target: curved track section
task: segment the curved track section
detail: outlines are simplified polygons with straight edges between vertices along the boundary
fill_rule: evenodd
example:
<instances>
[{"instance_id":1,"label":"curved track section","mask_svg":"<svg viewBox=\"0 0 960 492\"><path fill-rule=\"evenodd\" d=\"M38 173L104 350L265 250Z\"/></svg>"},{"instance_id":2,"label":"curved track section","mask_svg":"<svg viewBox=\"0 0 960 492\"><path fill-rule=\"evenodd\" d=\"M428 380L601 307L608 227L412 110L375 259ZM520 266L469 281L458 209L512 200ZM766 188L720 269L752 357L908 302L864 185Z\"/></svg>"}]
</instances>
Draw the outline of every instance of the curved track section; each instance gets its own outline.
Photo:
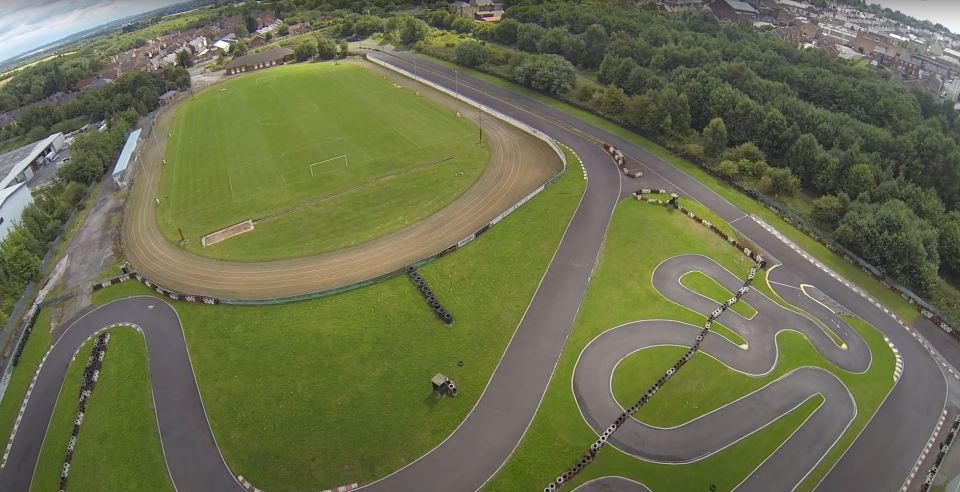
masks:
<instances>
[{"instance_id":1,"label":"curved track section","mask_svg":"<svg viewBox=\"0 0 960 492\"><path fill-rule=\"evenodd\" d=\"M483 122L484 137L490 147L490 163L476 183L447 207L406 228L362 244L310 257L266 262L233 262L200 257L179 248L164 237L158 226L155 211L155 198L160 181L163 140L147 139L142 167L138 170L128 203L122 235L125 258L143 275L163 287L180 292L237 299L261 299L287 297L330 290L382 276L440 252L476 231L563 169L560 157L543 141L489 115ZM477 119L476 111L467 111L469 107L430 90L429 97L442 104L459 109L466 117ZM158 128L168 128L173 112L168 110L158 118Z\"/></svg>"},{"instance_id":2,"label":"curved track section","mask_svg":"<svg viewBox=\"0 0 960 492\"><path fill-rule=\"evenodd\" d=\"M802 366L758 390L691 421L672 428L657 428L629 418L609 439L609 443L624 452L649 461L680 464L703 459L737 442L785 415L815 395L822 395L825 401L788 441L741 485L742 490L772 490L799 483L843 433L856 415L856 404L846 387L832 374L820 368ZM778 355L776 333L788 329L798 331L808 338L820 354L842 369L853 372L863 372L869 367L871 355L865 342L850 329L844 341L848 349L843 350L813 321L781 306L757 291L752 289L741 298L758 311L749 321L729 309L717 320L747 340L748 348L744 349L713 332L707 335L700 349L736 371L755 376L766 375L775 368ZM573 387L575 398L587 423L599 434L625 410L612 396L612 379L615 368L623 359L639 350L662 345L688 346L701 328L674 321L652 320L634 322L606 331L588 344L581 354L574 372ZM717 304L681 285L679 280L684 274L694 271L703 272L734 293L743 282L709 258L696 255L672 257L660 264L653 273L653 285L670 300L700 313L710 313Z\"/></svg>"},{"instance_id":3,"label":"curved track section","mask_svg":"<svg viewBox=\"0 0 960 492\"><path fill-rule=\"evenodd\" d=\"M236 491L242 489L224 462L209 426L190 360L179 318L175 310L163 301L152 297L134 297L113 302L83 315L68 325L62 336L55 342L41 367L32 393L28 401L6 465L0 476L0 491L25 491L29 490L46 432L62 385L78 385L80 381L64 381L64 376L74 354L86 339L102 328L119 323L139 326L145 338L158 427L168 470L177 491Z\"/></svg>"}]
</instances>

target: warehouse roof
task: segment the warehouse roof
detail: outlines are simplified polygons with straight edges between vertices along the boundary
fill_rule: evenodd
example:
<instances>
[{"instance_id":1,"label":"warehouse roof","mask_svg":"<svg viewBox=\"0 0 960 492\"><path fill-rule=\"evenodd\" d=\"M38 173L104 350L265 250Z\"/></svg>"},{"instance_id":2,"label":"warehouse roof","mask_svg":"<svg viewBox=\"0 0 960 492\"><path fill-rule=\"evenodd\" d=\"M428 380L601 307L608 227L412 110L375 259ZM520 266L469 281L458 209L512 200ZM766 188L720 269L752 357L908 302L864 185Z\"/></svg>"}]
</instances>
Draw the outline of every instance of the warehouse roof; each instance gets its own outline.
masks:
<instances>
[{"instance_id":1,"label":"warehouse roof","mask_svg":"<svg viewBox=\"0 0 960 492\"><path fill-rule=\"evenodd\" d=\"M237 67L254 65L275 60L281 60L286 57L294 54L294 51L287 48L279 47L268 50L242 56L235 59L224 68L228 70Z\"/></svg>"},{"instance_id":2,"label":"warehouse roof","mask_svg":"<svg viewBox=\"0 0 960 492\"><path fill-rule=\"evenodd\" d=\"M123 175L127 168L134 151L136 148L141 131L141 129L137 129L129 135L118 159L116 166L114 169L113 176L115 180L122 180Z\"/></svg>"}]
</instances>

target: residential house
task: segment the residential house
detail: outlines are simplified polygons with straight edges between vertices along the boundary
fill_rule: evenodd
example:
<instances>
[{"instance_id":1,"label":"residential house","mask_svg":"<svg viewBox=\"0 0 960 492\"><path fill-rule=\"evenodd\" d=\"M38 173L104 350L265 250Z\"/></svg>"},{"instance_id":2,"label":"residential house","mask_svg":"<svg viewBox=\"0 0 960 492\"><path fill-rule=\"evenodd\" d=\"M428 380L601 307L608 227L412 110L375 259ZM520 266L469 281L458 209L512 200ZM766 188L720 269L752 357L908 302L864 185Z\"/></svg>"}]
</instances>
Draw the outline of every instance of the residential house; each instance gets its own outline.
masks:
<instances>
[{"instance_id":1,"label":"residential house","mask_svg":"<svg viewBox=\"0 0 960 492\"><path fill-rule=\"evenodd\" d=\"M742 20L752 22L757 21L759 14L757 10L753 5L741 0L717 0L710 4L710 8L718 19L732 21L737 21Z\"/></svg>"}]
</instances>

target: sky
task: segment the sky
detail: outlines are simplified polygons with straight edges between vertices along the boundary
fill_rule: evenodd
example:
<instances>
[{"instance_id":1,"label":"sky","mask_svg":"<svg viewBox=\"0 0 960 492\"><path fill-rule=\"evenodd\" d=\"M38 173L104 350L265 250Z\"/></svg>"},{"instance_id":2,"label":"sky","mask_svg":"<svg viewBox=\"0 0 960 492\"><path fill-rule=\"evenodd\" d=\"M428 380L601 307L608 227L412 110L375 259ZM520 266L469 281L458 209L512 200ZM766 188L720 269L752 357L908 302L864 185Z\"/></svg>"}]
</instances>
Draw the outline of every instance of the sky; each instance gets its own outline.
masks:
<instances>
[{"instance_id":1,"label":"sky","mask_svg":"<svg viewBox=\"0 0 960 492\"><path fill-rule=\"evenodd\" d=\"M75 33L88 29L131 15L182 2L184 0L0 0L0 60L5 60Z\"/></svg>"},{"instance_id":2,"label":"sky","mask_svg":"<svg viewBox=\"0 0 960 492\"><path fill-rule=\"evenodd\" d=\"M884 7L896 10L919 19L925 19L935 23L939 23L950 29L954 33L960 34L960 0L866 0L870 3L877 3Z\"/></svg>"}]
</instances>

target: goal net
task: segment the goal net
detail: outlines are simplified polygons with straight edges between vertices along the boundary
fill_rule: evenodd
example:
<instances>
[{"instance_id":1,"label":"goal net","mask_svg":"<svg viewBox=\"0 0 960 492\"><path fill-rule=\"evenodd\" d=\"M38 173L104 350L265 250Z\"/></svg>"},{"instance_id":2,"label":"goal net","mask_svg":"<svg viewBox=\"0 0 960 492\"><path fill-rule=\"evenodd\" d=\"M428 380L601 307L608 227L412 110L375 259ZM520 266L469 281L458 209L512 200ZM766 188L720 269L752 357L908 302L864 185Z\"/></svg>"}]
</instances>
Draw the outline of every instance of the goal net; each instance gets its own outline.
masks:
<instances>
[{"instance_id":1,"label":"goal net","mask_svg":"<svg viewBox=\"0 0 960 492\"><path fill-rule=\"evenodd\" d=\"M275 74L259 77L256 79L256 83L258 86L261 85L269 84L275 81L276 77Z\"/></svg>"},{"instance_id":2,"label":"goal net","mask_svg":"<svg viewBox=\"0 0 960 492\"><path fill-rule=\"evenodd\" d=\"M342 155L319 161L309 164L310 175L314 177L349 166L348 163L347 154Z\"/></svg>"}]
</instances>

